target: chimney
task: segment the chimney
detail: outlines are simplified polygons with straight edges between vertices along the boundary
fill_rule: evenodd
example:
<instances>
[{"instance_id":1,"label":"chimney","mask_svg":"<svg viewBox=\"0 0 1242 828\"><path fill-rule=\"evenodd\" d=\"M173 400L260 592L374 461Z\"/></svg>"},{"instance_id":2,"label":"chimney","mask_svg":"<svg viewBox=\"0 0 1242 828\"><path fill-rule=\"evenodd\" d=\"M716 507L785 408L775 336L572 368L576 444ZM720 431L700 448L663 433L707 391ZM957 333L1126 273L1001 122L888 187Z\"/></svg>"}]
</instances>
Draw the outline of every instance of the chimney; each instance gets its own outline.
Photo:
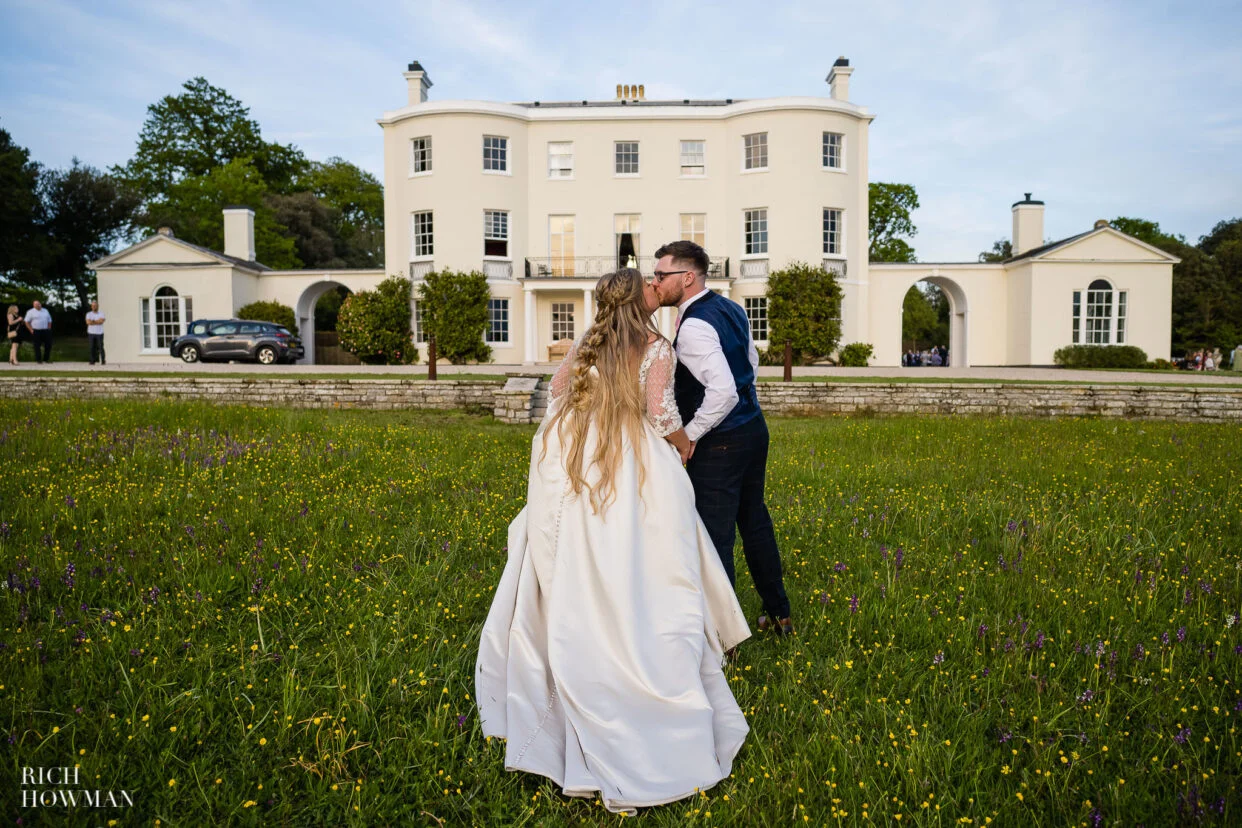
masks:
<instances>
[{"instance_id":1,"label":"chimney","mask_svg":"<svg viewBox=\"0 0 1242 828\"><path fill-rule=\"evenodd\" d=\"M1044 232L1044 202L1031 199L1031 193L1027 192L1023 201L1012 204L1012 256L1018 256L1042 245Z\"/></svg>"},{"instance_id":2,"label":"chimney","mask_svg":"<svg viewBox=\"0 0 1242 828\"><path fill-rule=\"evenodd\" d=\"M224 254L241 260L254 262L256 257L255 250L254 211L244 205L224 208Z\"/></svg>"},{"instance_id":3,"label":"chimney","mask_svg":"<svg viewBox=\"0 0 1242 828\"><path fill-rule=\"evenodd\" d=\"M834 63L826 80L830 86L831 92L831 98L835 100L848 101L849 83L849 78L853 71L849 64L849 60L842 55Z\"/></svg>"},{"instance_id":4,"label":"chimney","mask_svg":"<svg viewBox=\"0 0 1242 828\"><path fill-rule=\"evenodd\" d=\"M403 73L408 85L408 104L412 105L426 102L428 98L428 89L433 85L425 70L416 59L408 65L408 70Z\"/></svg>"}]
</instances>

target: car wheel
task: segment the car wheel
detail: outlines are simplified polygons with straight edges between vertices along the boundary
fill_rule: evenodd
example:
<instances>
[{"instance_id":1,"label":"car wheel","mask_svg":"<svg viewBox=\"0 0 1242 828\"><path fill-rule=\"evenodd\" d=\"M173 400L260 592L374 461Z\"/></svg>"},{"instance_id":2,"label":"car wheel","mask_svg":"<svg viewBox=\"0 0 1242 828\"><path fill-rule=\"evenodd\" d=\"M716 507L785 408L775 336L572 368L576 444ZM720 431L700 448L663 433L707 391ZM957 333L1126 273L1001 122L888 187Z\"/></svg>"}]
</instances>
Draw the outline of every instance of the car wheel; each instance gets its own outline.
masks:
<instances>
[{"instance_id":1,"label":"car wheel","mask_svg":"<svg viewBox=\"0 0 1242 828\"><path fill-rule=\"evenodd\" d=\"M274 348L266 345L260 347L256 354L257 360L260 364L267 365L271 365L277 362L277 354Z\"/></svg>"},{"instance_id":2,"label":"car wheel","mask_svg":"<svg viewBox=\"0 0 1242 828\"><path fill-rule=\"evenodd\" d=\"M180 349L180 358L186 363L195 363L200 361L201 353L199 347L193 344L187 344Z\"/></svg>"}]
</instances>

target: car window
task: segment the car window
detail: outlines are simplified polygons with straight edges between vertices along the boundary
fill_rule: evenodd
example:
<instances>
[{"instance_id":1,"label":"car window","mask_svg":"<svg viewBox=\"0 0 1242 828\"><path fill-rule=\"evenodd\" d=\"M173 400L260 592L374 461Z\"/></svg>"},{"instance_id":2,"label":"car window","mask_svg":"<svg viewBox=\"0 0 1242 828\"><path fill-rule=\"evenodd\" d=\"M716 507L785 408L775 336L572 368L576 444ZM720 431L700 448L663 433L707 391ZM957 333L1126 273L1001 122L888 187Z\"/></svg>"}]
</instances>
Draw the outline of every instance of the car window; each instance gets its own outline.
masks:
<instances>
[{"instance_id":1,"label":"car window","mask_svg":"<svg viewBox=\"0 0 1242 828\"><path fill-rule=\"evenodd\" d=\"M276 333L283 334L288 336L292 336L292 333L286 327L282 326L275 326Z\"/></svg>"},{"instance_id":2,"label":"car window","mask_svg":"<svg viewBox=\"0 0 1242 828\"><path fill-rule=\"evenodd\" d=\"M237 325L233 323L223 323L215 325L211 329L211 335L216 336L237 334Z\"/></svg>"},{"instance_id":3,"label":"car window","mask_svg":"<svg viewBox=\"0 0 1242 828\"><path fill-rule=\"evenodd\" d=\"M263 330L263 326L253 323L242 323L240 326L240 333L245 334L261 333Z\"/></svg>"},{"instance_id":4,"label":"car window","mask_svg":"<svg viewBox=\"0 0 1242 828\"><path fill-rule=\"evenodd\" d=\"M197 335L203 335L207 333L208 325L204 322L198 322L191 324L190 333Z\"/></svg>"}]
</instances>

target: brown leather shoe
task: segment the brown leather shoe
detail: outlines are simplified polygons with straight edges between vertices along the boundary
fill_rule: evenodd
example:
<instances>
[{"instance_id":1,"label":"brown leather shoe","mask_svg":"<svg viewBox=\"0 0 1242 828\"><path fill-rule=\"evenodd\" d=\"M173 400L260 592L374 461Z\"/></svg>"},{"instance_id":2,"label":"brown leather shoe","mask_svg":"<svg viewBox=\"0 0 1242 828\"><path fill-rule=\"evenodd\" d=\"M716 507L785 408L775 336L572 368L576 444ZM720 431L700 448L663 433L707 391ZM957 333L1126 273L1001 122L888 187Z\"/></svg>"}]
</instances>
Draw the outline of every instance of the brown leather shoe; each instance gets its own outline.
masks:
<instances>
[{"instance_id":1,"label":"brown leather shoe","mask_svg":"<svg viewBox=\"0 0 1242 828\"><path fill-rule=\"evenodd\" d=\"M786 636L794 634L794 629L792 623L791 617L779 618L775 622L766 615L760 615L758 619L757 625L760 632L773 631L779 636Z\"/></svg>"}]
</instances>

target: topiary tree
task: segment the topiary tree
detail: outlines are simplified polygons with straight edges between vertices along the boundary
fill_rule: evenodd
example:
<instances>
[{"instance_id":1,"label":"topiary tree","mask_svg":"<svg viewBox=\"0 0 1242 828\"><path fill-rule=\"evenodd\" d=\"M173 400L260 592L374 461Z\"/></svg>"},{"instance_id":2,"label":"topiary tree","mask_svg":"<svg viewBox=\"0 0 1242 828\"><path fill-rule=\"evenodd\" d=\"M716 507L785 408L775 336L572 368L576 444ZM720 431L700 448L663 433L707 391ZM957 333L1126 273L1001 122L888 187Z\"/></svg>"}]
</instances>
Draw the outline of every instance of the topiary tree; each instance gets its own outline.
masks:
<instances>
[{"instance_id":1,"label":"topiary tree","mask_svg":"<svg viewBox=\"0 0 1242 828\"><path fill-rule=\"evenodd\" d=\"M247 304L237 311L238 318L259 321L263 321L284 326L296 336L298 332L295 314L292 308L277 301L258 301Z\"/></svg>"},{"instance_id":2,"label":"topiary tree","mask_svg":"<svg viewBox=\"0 0 1242 828\"><path fill-rule=\"evenodd\" d=\"M337 321L337 330L341 347L367 364L411 364L417 361L417 349L412 340L411 321L412 286L409 280L400 276L391 276L379 284L374 291L363 291L352 294L345 299L340 308Z\"/></svg>"},{"instance_id":3,"label":"topiary tree","mask_svg":"<svg viewBox=\"0 0 1242 828\"><path fill-rule=\"evenodd\" d=\"M767 286L769 334L768 360L776 360L772 364L782 363L786 339L791 341L794 361L799 364L806 364L826 357L835 350L841 336L840 316L842 293L837 276L819 266L793 261L785 268L770 274Z\"/></svg>"},{"instance_id":4,"label":"topiary tree","mask_svg":"<svg viewBox=\"0 0 1242 828\"><path fill-rule=\"evenodd\" d=\"M419 301L422 311L422 325L428 337L435 337L437 356L446 358L453 364L463 364L470 361L487 362L491 360L492 349L483 339L488 323L488 302L490 294L484 274L478 271L462 272L447 271L428 273L420 289Z\"/></svg>"}]
</instances>

